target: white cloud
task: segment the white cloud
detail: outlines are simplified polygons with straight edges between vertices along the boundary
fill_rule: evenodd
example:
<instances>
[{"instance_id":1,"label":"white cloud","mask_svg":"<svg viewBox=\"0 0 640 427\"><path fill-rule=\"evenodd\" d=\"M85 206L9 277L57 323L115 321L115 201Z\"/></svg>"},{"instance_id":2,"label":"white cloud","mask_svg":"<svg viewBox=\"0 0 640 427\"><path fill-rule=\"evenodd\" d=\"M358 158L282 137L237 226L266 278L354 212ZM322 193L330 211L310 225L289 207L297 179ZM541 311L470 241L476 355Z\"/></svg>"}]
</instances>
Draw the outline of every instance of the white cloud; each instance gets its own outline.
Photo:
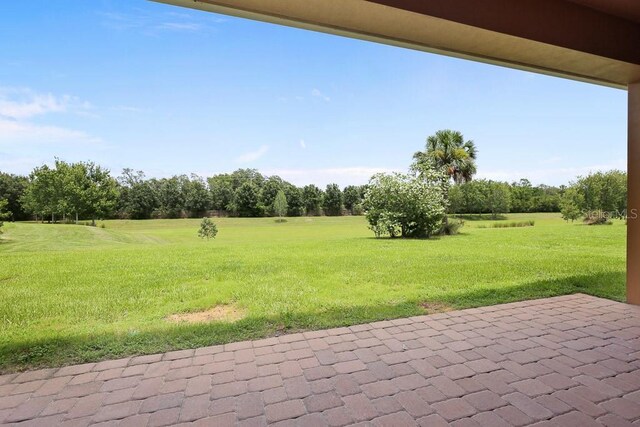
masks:
<instances>
[{"instance_id":1,"label":"white cloud","mask_svg":"<svg viewBox=\"0 0 640 427\"><path fill-rule=\"evenodd\" d=\"M311 95L312 97L320 99L326 102L328 102L332 99L321 92L321 91L315 88L311 91Z\"/></svg>"},{"instance_id":2,"label":"white cloud","mask_svg":"<svg viewBox=\"0 0 640 427\"><path fill-rule=\"evenodd\" d=\"M336 183L343 187L349 185L357 185L366 184L373 174L384 172L385 173L400 171L395 169L380 167L367 167L356 166L352 167L328 168L306 169L277 169L265 170L264 173L268 175L276 175L299 186L310 184L324 186L330 183Z\"/></svg>"},{"instance_id":3,"label":"white cloud","mask_svg":"<svg viewBox=\"0 0 640 427\"><path fill-rule=\"evenodd\" d=\"M302 149L306 149L306 143L304 139L301 139L299 142L299 144Z\"/></svg>"},{"instance_id":4,"label":"white cloud","mask_svg":"<svg viewBox=\"0 0 640 427\"><path fill-rule=\"evenodd\" d=\"M56 96L50 93L43 94L37 93L27 88L14 88L0 87L0 116L7 118L16 120L27 119L37 116L52 113L61 113L72 112L83 116L92 115L91 111L93 108L91 104L76 97L68 95Z\"/></svg>"},{"instance_id":5,"label":"white cloud","mask_svg":"<svg viewBox=\"0 0 640 427\"><path fill-rule=\"evenodd\" d=\"M259 159L265 155L269 149L268 145L263 145L256 150L244 153L236 158L236 162L241 163L250 163L255 161Z\"/></svg>"},{"instance_id":6,"label":"white cloud","mask_svg":"<svg viewBox=\"0 0 640 427\"><path fill-rule=\"evenodd\" d=\"M74 96L66 95L57 96L50 93L39 93L27 88L14 88L0 87L0 144L6 144L24 152L27 146L36 146L53 143L59 144L70 143L95 144L101 143L100 139L81 131L49 124L42 124L37 122L36 118L53 114L72 114L84 117L94 117L91 104ZM14 144L20 144L17 148Z\"/></svg>"},{"instance_id":7,"label":"white cloud","mask_svg":"<svg viewBox=\"0 0 640 427\"><path fill-rule=\"evenodd\" d=\"M138 9L131 13L125 13L103 12L99 13L102 18L102 25L107 28L118 31L123 31L134 30L147 35L156 35L165 31L180 32L197 32L207 30L211 28L213 24L218 24L226 22L226 19L212 15L206 15L204 18L184 13L159 13L153 14Z\"/></svg>"},{"instance_id":8,"label":"white cloud","mask_svg":"<svg viewBox=\"0 0 640 427\"><path fill-rule=\"evenodd\" d=\"M101 142L100 138L93 137L81 131L48 125L39 125L34 123L0 119L0 144L5 143L22 143L27 142L31 144L45 144L55 142L74 142L91 143L96 144Z\"/></svg>"},{"instance_id":9,"label":"white cloud","mask_svg":"<svg viewBox=\"0 0 640 427\"><path fill-rule=\"evenodd\" d=\"M165 22L158 25L157 28L162 30L185 31L197 31L202 29L202 25L197 23L189 22Z\"/></svg>"},{"instance_id":10,"label":"white cloud","mask_svg":"<svg viewBox=\"0 0 640 427\"><path fill-rule=\"evenodd\" d=\"M149 110L132 106L121 105L119 106L110 107L112 111L121 112L137 113L148 112Z\"/></svg>"},{"instance_id":11,"label":"white cloud","mask_svg":"<svg viewBox=\"0 0 640 427\"><path fill-rule=\"evenodd\" d=\"M599 171L607 171L613 169L626 170L627 166L625 159L619 159L609 163L597 164L585 166L558 168L546 168L527 170L498 170L479 172L475 177L480 178L511 182L524 178L528 179L535 184L560 185L565 185L576 179L576 177Z\"/></svg>"}]
</instances>

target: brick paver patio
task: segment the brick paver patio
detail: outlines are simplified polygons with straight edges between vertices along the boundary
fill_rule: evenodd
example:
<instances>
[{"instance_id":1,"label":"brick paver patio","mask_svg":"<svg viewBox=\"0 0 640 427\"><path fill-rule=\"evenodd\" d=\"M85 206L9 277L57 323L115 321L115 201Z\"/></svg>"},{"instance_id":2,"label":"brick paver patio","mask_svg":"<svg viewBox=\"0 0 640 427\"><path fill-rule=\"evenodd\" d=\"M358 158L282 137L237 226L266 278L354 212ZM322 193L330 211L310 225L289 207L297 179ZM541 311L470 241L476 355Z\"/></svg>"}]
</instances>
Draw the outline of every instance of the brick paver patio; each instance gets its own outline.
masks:
<instances>
[{"instance_id":1,"label":"brick paver patio","mask_svg":"<svg viewBox=\"0 0 640 427\"><path fill-rule=\"evenodd\" d=\"M182 424L221 426L230 425L253 426L267 425L338 426L362 423L379 426L440 425L500 427L510 425L588 426L593 425L621 426L640 425L640 308L584 295L575 295L415 317L224 345L0 376L0 424L56 426L116 425L125 426L157 426Z\"/></svg>"}]
</instances>

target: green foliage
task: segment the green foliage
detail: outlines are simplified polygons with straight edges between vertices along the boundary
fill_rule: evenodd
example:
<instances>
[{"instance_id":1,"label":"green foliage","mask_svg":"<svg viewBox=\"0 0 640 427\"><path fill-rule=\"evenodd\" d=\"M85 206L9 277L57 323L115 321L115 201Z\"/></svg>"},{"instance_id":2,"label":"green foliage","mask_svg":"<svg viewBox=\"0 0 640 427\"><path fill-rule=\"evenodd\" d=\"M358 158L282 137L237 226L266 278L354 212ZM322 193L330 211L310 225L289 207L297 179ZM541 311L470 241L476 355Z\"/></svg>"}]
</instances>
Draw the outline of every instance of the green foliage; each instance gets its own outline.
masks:
<instances>
[{"instance_id":1,"label":"green foliage","mask_svg":"<svg viewBox=\"0 0 640 427\"><path fill-rule=\"evenodd\" d=\"M184 201L184 209L192 216L206 212L207 210L211 208L211 197L205 181L199 175L192 174L191 179L183 181Z\"/></svg>"},{"instance_id":2,"label":"green foliage","mask_svg":"<svg viewBox=\"0 0 640 427\"><path fill-rule=\"evenodd\" d=\"M506 222L499 222L493 223L489 226L492 228L512 228L531 227L535 225L535 221L533 220L529 220L525 221L521 221L515 222L516 221Z\"/></svg>"},{"instance_id":3,"label":"green foliage","mask_svg":"<svg viewBox=\"0 0 640 427\"><path fill-rule=\"evenodd\" d=\"M2 221L9 219L11 214L10 213L7 208L8 206L8 201L5 199L0 199L0 234L2 234L2 227L4 226L4 222Z\"/></svg>"},{"instance_id":4,"label":"green foliage","mask_svg":"<svg viewBox=\"0 0 640 427\"><path fill-rule=\"evenodd\" d=\"M134 172L132 169L124 169L122 174L118 179L120 187L120 194L119 207L120 217L134 219L146 219L151 218L152 214L158 205L158 200L157 195L149 181L145 180L145 174L141 171Z\"/></svg>"},{"instance_id":5,"label":"green foliage","mask_svg":"<svg viewBox=\"0 0 640 427\"><path fill-rule=\"evenodd\" d=\"M458 214L470 214L493 213L496 217L502 210L502 213L513 212L517 213L536 212L560 212L560 200L565 188L542 185L535 187L526 179L521 180L510 184L483 180L477 180L452 187L449 195L450 203L450 212ZM492 190L487 183L495 186ZM493 193L493 197L489 197Z\"/></svg>"},{"instance_id":6,"label":"green foliage","mask_svg":"<svg viewBox=\"0 0 640 427\"><path fill-rule=\"evenodd\" d=\"M375 174L370 181L365 201L367 219L371 229L377 237L387 235L391 237L405 237L418 238L429 237L439 230L445 214L445 201L441 185L429 179L424 179L409 175L396 173L392 174Z\"/></svg>"},{"instance_id":7,"label":"green foliage","mask_svg":"<svg viewBox=\"0 0 640 427\"><path fill-rule=\"evenodd\" d=\"M286 196L283 190L279 190L277 194L273 203L272 209L275 214L280 218L280 221L282 221L282 217L286 216L288 209L288 205Z\"/></svg>"},{"instance_id":8,"label":"green foliage","mask_svg":"<svg viewBox=\"0 0 640 427\"><path fill-rule=\"evenodd\" d=\"M283 191L284 187L284 182L280 177L276 176L268 177L262 186L261 193L261 200L262 206L266 207L268 215L280 216L284 216L277 213L274 208L275 208L274 203L279 192Z\"/></svg>"},{"instance_id":9,"label":"green foliage","mask_svg":"<svg viewBox=\"0 0 640 427\"><path fill-rule=\"evenodd\" d=\"M363 213L362 205L366 193L367 187L366 185L360 186L355 186L351 185L344 188L343 193L344 203L344 207L353 215L362 215Z\"/></svg>"},{"instance_id":10,"label":"green foliage","mask_svg":"<svg viewBox=\"0 0 640 427\"><path fill-rule=\"evenodd\" d=\"M627 173L615 170L605 172L596 172L583 177L579 177L564 193L560 202L563 219L574 221L582 216L586 223L591 225L606 224L613 218L625 218L627 208Z\"/></svg>"},{"instance_id":11,"label":"green foliage","mask_svg":"<svg viewBox=\"0 0 640 427\"><path fill-rule=\"evenodd\" d=\"M216 224L208 217L204 217L200 223L200 227L198 232L198 236L203 239L207 239L207 240L215 238L218 232Z\"/></svg>"},{"instance_id":12,"label":"green foliage","mask_svg":"<svg viewBox=\"0 0 640 427\"><path fill-rule=\"evenodd\" d=\"M292 184L285 182L284 190L288 206L287 216L294 217L300 216L304 214L304 207L302 191L301 189Z\"/></svg>"},{"instance_id":13,"label":"green foliage","mask_svg":"<svg viewBox=\"0 0 640 427\"><path fill-rule=\"evenodd\" d=\"M495 218L500 214L509 213L511 204L511 196L509 184L488 180L475 180L466 183L453 186L449 193L450 207L450 211L459 214L475 214L490 213Z\"/></svg>"},{"instance_id":14,"label":"green foliage","mask_svg":"<svg viewBox=\"0 0 640 427\"><path fill-rule=\"evenodd\" d=\"M34 169L30 176L30 182L22 199L23 205L27 210L35 214L50 215L53 222L56 214L64 216L74 214L77 220L79 216L85 216L94 220L98 217L107 217L114 211L119 197L117 181L111 177L109 171L92 162L69 163L56 159L54 169L46 165Z\"/></svg>"},{"instance_id":15,"label":"green foliage","mask_svg":"<svg viewBox=\"0 0 640 427\"><path fill-rule=\"evenodd\" d=\"M232 211L234 211L237 216L244 217L256 217L262 215L263 209L259 202L259 189L252 181L246 181L235 190L232 205Z\"/></svg>"},{"instance_id":16,"label":"green foliage","mask_svg":"<svg viewBox=\"0 0 640 427\"><path fill-rule=\"evenodd\" d=\"M7 219L15 221L25 220L29 218L29 216L22 206L21 199L28 186L29 182L27 177L0 172L0 199L5 199L7 202L7 210L10 216Z\"/></svg>"},{"instance_id":17,"label":"green foliage","mask_svg":"<svg viewBox=\"0 0 640 427\"><path fill-rule=\"evenodd\" d=\"M317 216L322 214L322 206L324 198L324 194L321 189L316 186L312 184L304 187L302 191L302 200L304 205L305 211L307 215L313 215Z\"/></svg>"},{"instance_id":18,"label":"green foliage","mask_svg":"<svg viewBox=\"0 0 640 427\"><path fill-rule=\"evenodd\" d=\"M561 214L564 220L572 222L580 218L583 214L583 209L585 202L582 193L575 187L571 187L565 191L560 203L561 210Z\"/></svg>"},{"instance_id":19,"label":"green foliage","mask_svg":"<svg viewBox=\"0 0 640 427\"><path fill-rule=\"evenodd\" d=\"M460 230L464 225L464 221L457 219L453 219L449 218L446 222L443 223L439 234L444 235L454 235L458 234Z\"/></svg>"},{"instance_id":20,"label":"green foliage","mask_svg":"<svg viewBox=\"0 0 640 427\"><path fill-rule=\"evenodd\" d=\"M324 202L323 206L325 214L329 216L337 216L342 214L343 204L343 196L342 192L337 184L328 184L325 191Z\"/></svg>"},{"instance_id":21,"label":"green foliage","mask_svg":"<svg viewBox=\"0 0 640 427\"><path fill-rule=\"evenodd\" d=\"M427 138L425 150L417 152L413 155L414 162L411 169L419 174L426 170L434 168L445 170L449 178L453 179L454 182L461 183L470 181L477 170L475 161L477 154L475 145L472 140L465 141L463 136L459 131L448 130L440 130Z\"/></svg>"},{"instance_id":22,"label":"green foliage","mask_svg":"<svg viewBox=\"0 0 640 427\"><path fill-rule=\"evenodd\" d=\"M614 218L621 218L625 216L627 207L627 174L620 171L614 170L607 172L601 172L593 173L585 177L579 177L574 186L584 199L583 209L589 216L589 211L601 211Z\"/></svg>"},{"instance_id":23,"label":"green foliage","mask_svg":"<svg viewBox=\"0 0 640 427\"><path fill-rule=\"evenodd\" d=\"M219 174L221 175L216 175L207 179L210 193L212 208L220 211L228 210L232 203L234 193L234 189L232 183L232 177L228 174Z\"/></svg>"},{"instance_id":24,"label":"green foliage","mask_svg":"<svg viewBox=\"0 0 640 427\"><path fill-rule=\"evenodd\" d=\"M590 211L583 221L587 225L612 225L613 223L607 213L600 211Z\"/></svg>"}]
</instances>

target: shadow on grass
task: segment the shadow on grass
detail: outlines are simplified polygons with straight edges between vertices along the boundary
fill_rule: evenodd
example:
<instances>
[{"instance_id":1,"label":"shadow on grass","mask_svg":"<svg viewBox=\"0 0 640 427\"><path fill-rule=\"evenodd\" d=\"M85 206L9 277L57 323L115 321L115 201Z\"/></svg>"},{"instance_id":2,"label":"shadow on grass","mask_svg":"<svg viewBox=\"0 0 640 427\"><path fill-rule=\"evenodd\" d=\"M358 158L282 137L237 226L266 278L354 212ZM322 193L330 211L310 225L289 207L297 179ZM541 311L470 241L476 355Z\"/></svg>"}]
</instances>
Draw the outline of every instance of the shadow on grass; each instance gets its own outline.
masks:
<instances>
[{"instance_id":1,"label":"shadow on grass","mask_svg":"<svg viewBox=\"0 0 640 427\"><path fill-rule=\"evenodd\" d=\"M457 292L435 299L406 301L397 304L348 307L337 307L317 312L289 313L274 317L249 317L234 323L220 323L181 325L168 325L147 331L52 338L47 340L4 344L0 345L0 373L4 373L22 370L89 362L135 355L147 354L254 339L299 331L323 329L424 314L422 306L443 305L458 309L475 307L576 293L583 293L620 301L625 299L625 273L621 271L576 276L533 282L511 287Z\"/></svg>"}]
</instances>

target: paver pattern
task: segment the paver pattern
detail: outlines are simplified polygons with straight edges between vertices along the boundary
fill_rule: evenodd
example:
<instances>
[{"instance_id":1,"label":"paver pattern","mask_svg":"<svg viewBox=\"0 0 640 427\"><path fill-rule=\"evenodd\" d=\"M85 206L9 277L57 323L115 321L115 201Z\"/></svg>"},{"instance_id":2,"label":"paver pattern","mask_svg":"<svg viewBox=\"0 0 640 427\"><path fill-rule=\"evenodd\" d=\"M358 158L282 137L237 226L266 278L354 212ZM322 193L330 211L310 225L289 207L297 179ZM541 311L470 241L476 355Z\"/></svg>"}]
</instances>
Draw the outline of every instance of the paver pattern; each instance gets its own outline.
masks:
<instances>
[{"instance_id":1,"label":"paver pattern","mask_svg":"<svg viewBox=\"0 0 640 427\"><path fill-rule=\"evenodd\" d=\"M537 425L586 427L593 425L620 426L640 425L640 308L580 294L345 327L216 346L0 376L0 424L56 426L116 425L121 426L163 426L167 425L252 426L338 426L356 424L383 426L510 426Z\"/></svg>"}]
</instances>

